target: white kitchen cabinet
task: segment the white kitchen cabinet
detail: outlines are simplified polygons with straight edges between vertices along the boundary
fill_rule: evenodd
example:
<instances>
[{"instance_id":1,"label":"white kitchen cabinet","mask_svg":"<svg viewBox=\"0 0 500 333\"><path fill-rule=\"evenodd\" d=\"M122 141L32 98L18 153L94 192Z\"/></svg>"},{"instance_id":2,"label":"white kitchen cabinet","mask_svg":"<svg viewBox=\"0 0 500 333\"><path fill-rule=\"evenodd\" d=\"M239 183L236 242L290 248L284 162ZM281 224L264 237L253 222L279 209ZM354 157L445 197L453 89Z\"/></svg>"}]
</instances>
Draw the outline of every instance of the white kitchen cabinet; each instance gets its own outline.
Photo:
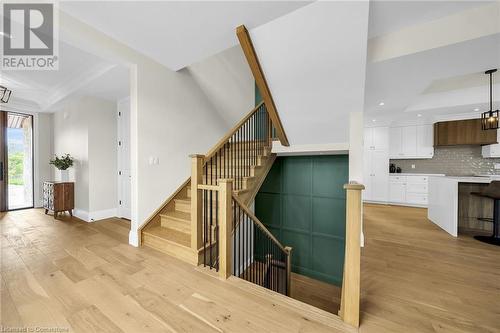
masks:
<instances>
[{"instance_id":1,"label":"white kitchen cabinet","mask_svg":"<svg viewBox=\"0 0 500 333\"><path fill-rule=\"evenodd\" d=\"M388 201L389 161L388 151L383 151L365 150L364 162L365 166L364 178L365 190L363 194L364 200L371 201L384 202Z\"/></svg>"},{"instance_id":2,"label":"white kitchen cabinet","mask_svg":"<svg viewBox=\"0 0 500 333\"><path fill-rule=\"evenodd\" d=\"M371 150L382 151L387 151L389 146L388 129L387 127L374 127L370 128L364 128L364 145L365 149Z\"/></svg>"},{"instance_id":3,"label":"white kitchen cabinet","mask_svg":"<svg viewBox=\"0 0 500 333\"><path fill-rule=\"evenodd\" d=\"M428 205L428 183L429 175L407 175L391 174L389 177L389 202L395 204L412 206L425 207Z\"/></svg>"},{"instance_id":4,"label":"white kitchen cabinet","mask_svg":"<svg viewBox=\"0 0 500 333\"><path fill-rule=\"evenodd\" d=\"M402 128L400 127L391 127L389 130L389 152L390 158L396 159L398 158L402 158L403 154L402 149Z\"/></svg>"},{"instance_id":5,"label":"white kitchen cabinet","mask_svg":"<svg viewBox=\"0 0 500 333\"><path fill-rule=\"evenodd\" d=\"M389 153L391 159L411 159L432 158L434 153L433 142L433 125L413 125L411 126L391 127L389 130Z\"/></svg>"},{"instance_id":6,"label":"white kitchen cabinet","mask_svg":"<svg viewBox=\"0 0 500 333\"><path fill-rule=\"evenodd\" d=\"M389 178L389 160L387 151L373 151L371 155L372 155L372 162L371 160L373 174L371 178L371 185L372 189L371 194L371 200L376 201L387 201L388 192L388 188L387 186Z\"/></svg>"},{"instance_id":7,"label":"white kitchen cabinet","mask_svg":"<svg viewBox=\"0 0 500 333\"><path fill-rule=\"evenodd\" d=\"M500 157L500 143L495 144L482 146L482 154L483 158L496 158ZM498 129L497 132L497 141L500 142L500 132Z\"/></svg>"},{"instance_id":8,"label":"white kitchen cabinet","mask_svg":"<svg viewBox=\"0 0 500 333\"><path fill-rule=\"evenodd\" d=\"M402 181L395 181L391 178L389 181L389 200L390 202L399 203L404 203L406 200L406 183Z\"/></svg>"},{"instance_id":9,"label":"white kitchen cabinet","mask_svg":"<svg viewBox=\"0 0 500 333\"><path fill-rule=\"evenodd\" d=\"M372 128L365 128L364 137L364 179L365 191L363 191L363 199L366 201L387 202L388 198L389 161L389 152L388 154L389 140L388 127L374 127Z\"/></svg>"},{"instance_id":10,"label":"white kitchen cabinet","mask_svg":"<svg viewBox=\"0 0 500 333\"><path fill-rule=\"evenodd\" d=\"M433 125L418 125L416 128L416 133L417 141L416 145L417 149L417 156L424 158L432 158L434 154L434 132Z\"/></svg>"},{"instance_id":11,"label":"white kitchen cabinet","mask_svg":"<svg viewBox=\"0 0 500 333\"><path fill-rule=\"evenodd\" d=\"M416 126L406 126L401 128L402 135L401 136L401 144L403 156L408 157L416 156L417 154L417 130Z\"/></svg>"}]
</instances>

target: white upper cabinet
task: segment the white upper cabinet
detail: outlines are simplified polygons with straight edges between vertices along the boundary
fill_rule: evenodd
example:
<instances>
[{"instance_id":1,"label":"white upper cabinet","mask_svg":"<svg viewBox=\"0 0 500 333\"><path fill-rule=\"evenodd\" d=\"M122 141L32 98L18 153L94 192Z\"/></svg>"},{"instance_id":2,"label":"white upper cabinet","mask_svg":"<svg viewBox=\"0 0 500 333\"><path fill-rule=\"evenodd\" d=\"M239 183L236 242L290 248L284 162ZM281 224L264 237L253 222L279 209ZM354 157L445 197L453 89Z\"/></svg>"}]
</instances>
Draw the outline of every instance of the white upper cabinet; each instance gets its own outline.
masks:
<instances>
[{"instance_id":1,"label":"white upper cabinet","mask_svg":"<svg viewBox=\"0 0 500 333\"><path fill-rule=\"evenodd\" d=\"M433 142L433 125L414 125L412 126L391 127L389 131L389 151L391 159L413 159L432 158L434 153Z\"/></svg>"},{"instance_id":2,"label":"white upper cabinet","mask_svg":"<svg viewBox=\"0 0 500 333\"><path fill-rule=\"evenodd\" d=\"M373 142L374 150L379 151L388 151L389 141L388 132L388 128L386 127L374 127L373 129L372 127L373 133Z\"/></svg>"},{"instance_id":3,"label":"white upper cabinet","mask_svg":"<svg viewBox=\"0 0 500 333\"><path fill-rule=\"evenodd\" d=\"M393 127L389 129L389 152L390 158L400 158L403 156L402 147L402 127Z\"/></svg>"},{"instance_id":4,"label":"white upper cabinet","mask_svg":"<svg viewBox=\"0 0 500 333\"><path fill-rule=\"evenodd\" d=\"M416 126L406 126L401 128L402 130L402 136L401 143L403 156L416 156L417 154L417 131Z\"/></svg>"},{"instance_id":5,"label":"white upper cabinet","mask_svg":"<svg viewBox=\"0 0 500 333\"><path fill-rule=\"evenodd\" d=\"M500 157L500 143L495 144L482 146L482 154L483 158L495 158ZM500 130L497 130L497 141L500 142Z\"/></svg>"},{"instance_id":6,"label":"white upper cabinet","mask_svg":"<svg viewBox=\"0 0 500 333\"><path fill-rule=\"evenodd\" d=\"M434 134L433 125L417 125L417 155L423 158L427 157L428 158L432 158L434 154L434 144L433 146L434 138Z\"/></svg>"}]
</instances>

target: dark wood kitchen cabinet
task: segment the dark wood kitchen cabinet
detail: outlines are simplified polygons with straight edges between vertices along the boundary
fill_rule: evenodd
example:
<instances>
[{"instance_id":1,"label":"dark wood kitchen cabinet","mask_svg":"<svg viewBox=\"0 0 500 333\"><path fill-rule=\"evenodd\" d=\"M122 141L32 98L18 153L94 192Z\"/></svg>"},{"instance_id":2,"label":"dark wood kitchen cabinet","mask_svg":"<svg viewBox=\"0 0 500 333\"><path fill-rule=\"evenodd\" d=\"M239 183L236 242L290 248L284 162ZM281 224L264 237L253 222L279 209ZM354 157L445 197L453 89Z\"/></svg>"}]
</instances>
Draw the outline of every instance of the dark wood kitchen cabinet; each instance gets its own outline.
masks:
<instances>
[{"instance_id":1,"label":"dark wood kitchen cabinet","mask_svg":"<svg viewBox=\"0 0 500 333\"><path fill-rule=\"evenodd\" d=\"M57 218L58 213L68 211L71 216L73 212L74 206L74 182L58 182L46 181L43 185L43 206L46 214L50 211L54 211L54 218Z\"/></svg>"},{"instance_id":2,"label":"dark wood kitchen cabinet","mask_svg":"<svg viewBox=\"0 0 500 333\"><path fill-rule=\"evenodd\" d=\"M497 130L483 130L481 124L481 119L466 119L468 120L463 120L439 122L434 124L434 147L443 146L466 145L488 145L497 143Z\"/></svg>"}]
</instances>

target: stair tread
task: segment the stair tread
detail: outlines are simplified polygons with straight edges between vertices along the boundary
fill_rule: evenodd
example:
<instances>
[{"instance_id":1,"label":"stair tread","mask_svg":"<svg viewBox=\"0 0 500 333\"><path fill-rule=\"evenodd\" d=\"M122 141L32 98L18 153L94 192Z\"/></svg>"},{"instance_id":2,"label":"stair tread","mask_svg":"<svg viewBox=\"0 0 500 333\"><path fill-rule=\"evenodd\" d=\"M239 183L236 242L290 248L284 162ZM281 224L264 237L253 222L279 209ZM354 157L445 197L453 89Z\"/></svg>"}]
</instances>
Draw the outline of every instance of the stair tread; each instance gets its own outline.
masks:
<instances>
[{"instance_id":1,"label":"stair tread","mask_svg":"<svg viewBox=\"0 0 500 333\"><path fill-rule=\"evenodd\" d=\"M190 234L171 229L167 229L160 226L157 226L150 228L143 231L144 234L154 236L163 240L175 243L179 245L184 246L189 248L190 246L191 237Z\"/></svg>"}]
</instances>

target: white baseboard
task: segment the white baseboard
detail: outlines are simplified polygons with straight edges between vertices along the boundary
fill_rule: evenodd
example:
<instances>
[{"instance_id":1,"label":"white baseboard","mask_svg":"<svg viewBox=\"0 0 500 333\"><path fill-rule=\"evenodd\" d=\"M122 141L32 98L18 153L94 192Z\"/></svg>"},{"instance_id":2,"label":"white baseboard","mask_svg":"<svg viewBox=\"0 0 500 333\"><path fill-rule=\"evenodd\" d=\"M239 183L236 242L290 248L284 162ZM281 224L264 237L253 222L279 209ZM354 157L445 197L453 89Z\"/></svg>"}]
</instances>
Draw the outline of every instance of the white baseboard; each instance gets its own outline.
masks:
<instances>
[{"instance_id":1,"label":"white baseboard","mask_svg":"<svg viewBox=\"0 0 500 333\"><path fill-rule=\"evenodd\" d=\"M138 231L136 230L130 230L129 235L129 244L133 246L137 247L139 246L139 242Z\"/></svg>"},{"instance_id":2,"label":"white baseboard","mask_svg":"<svg viewBox=\"0 0 500 333\"><path fill-rule=\"evenodd\" d=\"M89 222L92 222L104 219L115 217L117 216L117 210L116 208L112 208L112 209L103 210L91 212L89 215Z\"/></svg>"},{"instance_id":3,"label":"white baseboard","mask_svg":"<svg viewBox=\"0 0 500 333\"><path fill-rule=\"evenodd\" d=\"M115 217L117 216L117 210L118 209L114 208L112 209L102 210L98 211L90 212L78 209L74 209L73 211L73 215L78 218L84 221L89 222L93 222L104 219Z\"/></svg>"},{"instance_id":4,"label":"white baseboard","mask_svg":"<svg viewBox=\"0 0 500 333\"><path fill-rule=\"evenodd\" d=\"M89 215L88 211L84 211L79 209L74 209L73 211L73 215L78 218L86 222L89 222Z\"/></svg>"}]
</instances>

